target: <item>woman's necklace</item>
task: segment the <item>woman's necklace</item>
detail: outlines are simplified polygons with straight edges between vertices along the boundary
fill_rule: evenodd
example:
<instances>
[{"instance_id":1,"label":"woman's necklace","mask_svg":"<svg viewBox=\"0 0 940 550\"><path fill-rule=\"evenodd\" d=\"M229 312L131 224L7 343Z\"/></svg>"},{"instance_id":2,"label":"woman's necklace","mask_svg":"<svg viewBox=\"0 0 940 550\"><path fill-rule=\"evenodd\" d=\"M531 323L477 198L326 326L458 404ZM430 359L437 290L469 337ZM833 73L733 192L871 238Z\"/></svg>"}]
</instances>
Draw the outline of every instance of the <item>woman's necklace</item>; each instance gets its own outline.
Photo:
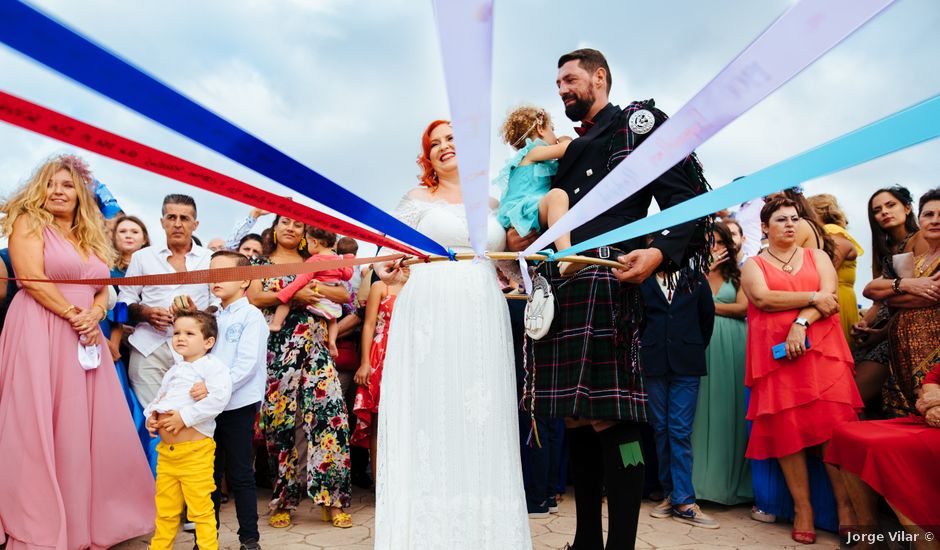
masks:
<instances>
[{"instance_id":1,"label":"woman's necklace","mask_svg":"<svg viewBox=\"0 0 940 550\"><path fill-rule=\"evenodd\" d=\"M927 252L915 262L914 275L917 278L924 276L928 273L936 260L940 251L936 251L928 257Z\"/></svg>"},{"instance_id":2,"label":"woman's necklace","mask_svg":"<svg viewBox=\"0 0 940 550\"><path fill-rule=\"evenodd\" d=\"M785 261L779 258L771 252L769 247L765 250L770 256L782 264L782 271L789 274L793 271L793 267L790 264L799 248L795 248L789 259Z\"/></svg>"}]
</instances>

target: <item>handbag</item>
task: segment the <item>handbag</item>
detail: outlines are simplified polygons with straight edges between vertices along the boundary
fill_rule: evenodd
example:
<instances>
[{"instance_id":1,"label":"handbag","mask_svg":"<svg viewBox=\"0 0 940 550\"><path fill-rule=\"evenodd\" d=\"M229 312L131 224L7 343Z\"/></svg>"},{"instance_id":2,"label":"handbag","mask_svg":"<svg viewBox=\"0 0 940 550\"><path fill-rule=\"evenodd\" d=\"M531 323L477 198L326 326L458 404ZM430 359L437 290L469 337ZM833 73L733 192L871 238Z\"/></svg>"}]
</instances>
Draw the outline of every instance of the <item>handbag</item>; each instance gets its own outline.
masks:
<instances>
[{"instance_id":1,"label":"handbag","mask_svg":"<svg viewBox=\"0 0 940 550\"><path fill-rule=\"evenodd\" d=\"M361 363L360 360L359 345L355 338L345 338L337 340L336 344L338 351L338 355L334 362L336 370L345 372L357 371Z\"/></svg>"},{"instance_id":2,"label":"handbag","mask_svg":"<svg viewBox=\"0 0 940 550\"><path fill-rule=\"evenodd\" d=\"M551 286L546 278L540 274L536 274L532 283L532 290L526 304L524 315L524 323L527 335L534 340L539 340L549 332L555 313L555 300Z\"/></svg>"}]
</instances>

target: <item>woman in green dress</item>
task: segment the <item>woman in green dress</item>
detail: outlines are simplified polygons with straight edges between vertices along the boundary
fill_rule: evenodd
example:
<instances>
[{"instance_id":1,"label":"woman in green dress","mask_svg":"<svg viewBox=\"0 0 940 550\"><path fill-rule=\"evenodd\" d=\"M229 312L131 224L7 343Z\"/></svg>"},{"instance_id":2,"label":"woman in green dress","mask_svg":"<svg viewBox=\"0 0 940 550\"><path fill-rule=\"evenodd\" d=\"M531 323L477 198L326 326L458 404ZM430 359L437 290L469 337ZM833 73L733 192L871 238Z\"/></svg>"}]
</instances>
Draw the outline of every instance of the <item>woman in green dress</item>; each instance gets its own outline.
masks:
<instances>
[{"instance_id":1,"label":"woman in green dress","mask_svg":"<svg viewBox=\"0 0 940 550\"><path fill-rule=\"evenodd\" d=\"M697 499L732 505L753 500L749 465L744 455L747 444L746 404L744 380L746 352L746 325L747 300L740 286L740 271L735 260L737 253L730 231L725 223L716 223L713 235L712 262L708 278L715 303L716 315L713 334L705 353L709 374L701 379L692 437L693 457L693 482Z\"/></svg>"}]
</instances>

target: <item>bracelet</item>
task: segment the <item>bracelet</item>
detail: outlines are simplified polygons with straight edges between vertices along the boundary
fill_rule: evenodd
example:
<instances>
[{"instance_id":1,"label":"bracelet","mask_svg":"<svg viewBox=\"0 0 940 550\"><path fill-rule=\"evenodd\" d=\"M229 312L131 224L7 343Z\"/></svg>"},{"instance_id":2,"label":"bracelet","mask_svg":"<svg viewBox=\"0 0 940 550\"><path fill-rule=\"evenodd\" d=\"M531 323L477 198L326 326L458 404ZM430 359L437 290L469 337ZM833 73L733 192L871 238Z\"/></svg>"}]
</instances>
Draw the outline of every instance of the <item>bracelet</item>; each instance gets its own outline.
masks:
<instances>
[{"instance_id":1,"label":"bracelet","mask_svg":"<svg viewBox=\"0 0 940 550\"><path fill-rule=\"evenodd\" d=\"M78 309L74 304L70 304L68 307L63 310L60 314L61 317L65 318L68 313L72 311L76 311Z\"/></svg>"},{"instance_id":2,"label":"bracelet","mask_svg":"<svg viewBox=\"0 0 940 550\"><path fill-rule=\"evenodd\" d=\"M813 306L813 304L816 298L817 294L817 292L815 291L813 291L809 301L808 304L808 306Z\"/></svg>"},{"instance_id":3,"label":"bracelet","mask_svg":"<svg viewBox=\"0 0 940 550\"><path fill-rule=\"evenodd\" d=\"M901 278L897 278L893 280L892 288L893 290L896 295L902 295L907 293L904 290L900 288Z\"/></svg>"},{"instance_id":4,"label":"bracelet","mask_svg":"<svg viewBox=\"0 0 940 550\"><path fill-rule=\"evenodd\" d=\"M97 303L93 304L93 308L98 308L102 311L102 316L100 320L104 320L107 316L107 311L104 307Z\"/></svg>"}]
</instances>

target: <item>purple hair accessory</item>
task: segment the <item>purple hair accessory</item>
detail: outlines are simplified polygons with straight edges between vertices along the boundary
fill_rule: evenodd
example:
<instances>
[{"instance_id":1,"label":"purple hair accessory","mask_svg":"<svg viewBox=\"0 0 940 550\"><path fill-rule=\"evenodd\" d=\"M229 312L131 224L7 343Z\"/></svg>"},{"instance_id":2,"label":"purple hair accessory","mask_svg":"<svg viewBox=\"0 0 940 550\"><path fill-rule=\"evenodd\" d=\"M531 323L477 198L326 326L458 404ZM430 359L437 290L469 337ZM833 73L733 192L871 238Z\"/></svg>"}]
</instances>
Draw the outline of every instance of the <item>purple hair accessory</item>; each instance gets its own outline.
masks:
<instances>
[{"instance_id":1,"label":"purple hair accessory","mask_svg":"<svg viewBox=\"0 0 940 550\"><path fill-rule=\"evenodd\" d=\"M82 179L91 190L94 191L94 181L91 174L91 170L87 163L79 156L71 154L60 155L56 160L64 166L79 174Z\"/></svg>"}]
</instances>

